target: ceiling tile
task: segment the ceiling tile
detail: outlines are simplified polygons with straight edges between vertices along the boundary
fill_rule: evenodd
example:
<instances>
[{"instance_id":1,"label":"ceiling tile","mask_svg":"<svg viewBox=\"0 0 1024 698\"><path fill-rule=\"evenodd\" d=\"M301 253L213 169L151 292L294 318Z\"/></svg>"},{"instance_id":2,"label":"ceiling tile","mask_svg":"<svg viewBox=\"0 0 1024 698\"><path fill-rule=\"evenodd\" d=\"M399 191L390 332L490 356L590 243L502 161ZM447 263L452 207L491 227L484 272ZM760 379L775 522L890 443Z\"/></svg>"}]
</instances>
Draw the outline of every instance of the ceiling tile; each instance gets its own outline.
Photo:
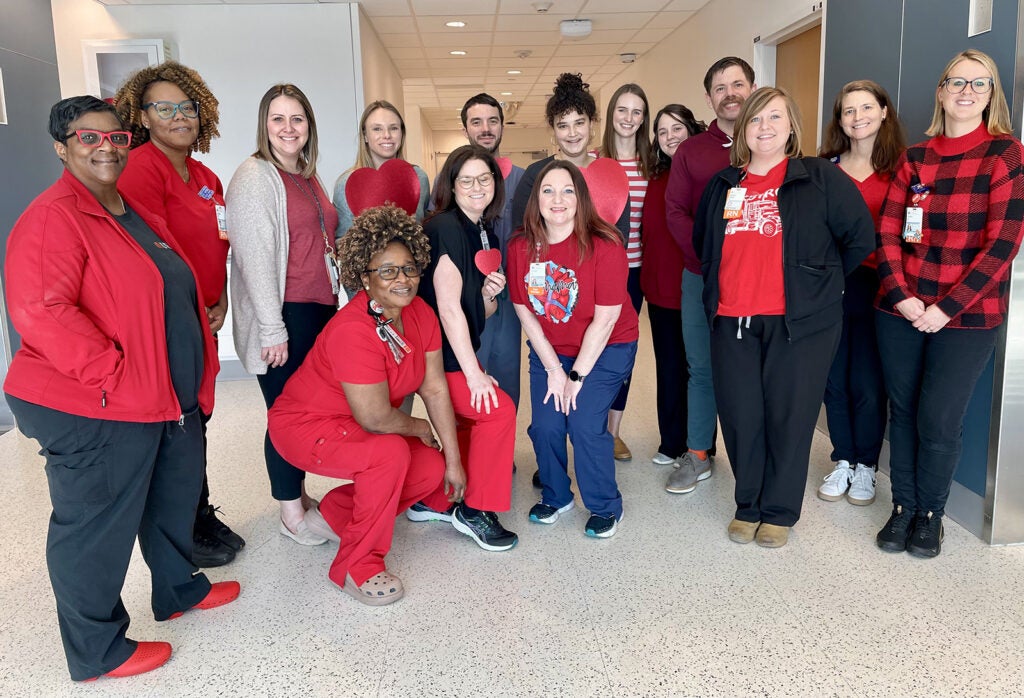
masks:
<instances>
[{"instance_id":1,"label":"ceiling tile","mask_svg":"<svg viewBox=\"0 0 1024 698\"><path fill-rule=\"evenodd\" d=\"M415 33L393 34L386 34L378 33L378 37L386 48L390 49L393 47L399 47L420 46L420 35Z\"/></svg>"},{"instance_id":2,"label":"ceiling tile","mask_svg":"<svg viewBox=\"0 0 1024 698\"><path fill-rule=\"evenodd\" d=\"M424 46L428 47L445 48L449 50L456 48L477 47L483 47L489 49L492 44L490 32L474 32L467 34L461 33L457 35L438 33L419 33Z\"/></svg>"},{"instance_id":3,"label":"ceiling tile","mask_svg":"<svg viewBox=\"0 0 1024 698\"><path fill-rule=\"evenodd\" d=\"M502 0L500 11L501 15L529 15L534 14L539 15L544 14L537 12L533 5L536 0ZM566 14L575 15L584 4L584 0L554 0L548 11L549 13Z\"/></svg>"},{"instance_id":4,"label":"ceiling tile","mask_svg":"<svg viewBox=\"0 0 1024 698\"><path fill-rule=\"evenodd\" d=\"M619 44L631 40L638 32L634 29L621 30L609 29L595 29L589 37L581 42L572 42L576 43L609 44Z\"/></svg>"},{"instance_id":5,"label":"ceiling tile","mask_svg":"<svg viewBox=\"0 0 1024 698\"><path fill-rule=\"evenodd\" d=\"M651 12L615 12L610 14L600 13L588 13L581 15L582 18L591 19L595 32L600 29L640 29L649 23L659 13Z\"/></svg>"},{"instance_id":6,"label":"ceiling tile","mask_svg":"<svg viewBox=\"0 0 1024 698\"><path fill-rule=\"evenodd\" d=\"M545 14L517 15L499 14L496 19L495 29L501 31L557 31L561 20L576 18L571 14Z\"/></svg>"},{"instance_id":7,"label":"ceiling tile","mask_svg":"<svg viewBox=\"0 0 1024 698\"><path fill-rule=\"evenodd\" d=\"M579 13L581 17L586 17L590 14L605 13L617 13L622 12L623 6L622 0L588 0ZM629 0L630 11L637 12L654 12L662 10L666 3L666 0Z\"/></svg>"},{"instance_id":8,"label":"ceiling tile","mask_svg":"<svg viewBox=\"0 0 1024 698\"><path fill-rule=\"evenodd\" d=\"M424 16L437 15L444 16L475 15L494 15L497 8L497 0L410 0L415 16Z\"/></svg>"},{"instance_id":9,"label":"ceiling tile","mask_svg":"<svg viewBox=\"0 0 1024 698\"><path fill-rule=\"evenodd\" d=\"M402 16L407 17L411 15L408 0L364 0L360 5L361 9L370 17L385 16Z\"/></svg>"},{"instance_id":10,"label":"ceiling tile","mask_svg":"<svg viewBox=\"0 0 1024 698\"><path fill-rule=\"evenodd\" d=\"M706 5L708 0L671 0L663 9L666 11L690 11L695 12Z\"/></svg>"},{"instance_id":11,"label":"ceiling tile","mask_svg":"<svg viewBox=\"0 0 1024 698\"><path fill-rule=\"evenodd\" d=\"M406 46L404 47L394 47L388 49L388 53L396 63L405 59L418 59L422 60L425 56L423 49L417 46Z\"/></svg>"},{"instance_id":12,"label":"ceiling tile","mask_svg":"<svg viewBox=\"0 0 1024 698\"><path fill-rule=\"evenodd\" d=\"M682 24L695 14L694 12L680 12L664 11L656 14L648 25L651 28L660 28L667 27L676 28Z\"/></svg>"},{"instance_id":13,"label":"ceiling tile","mask_svg":"<svg viewBox=\"0 0 1024 698\"><path fill-rule=\"evenodd\" d=\"M409 16L378 16L369 18L375 30L379 34L406 33L416 33L418 30L415 22Z\"/></svg>"},{"instance_id":14,"label":"ceiling tile","mask_svg":"<svg viewBox=\"0 0 1024 698\"><path fill-rule=\"evenodd\" d=\"M601 44L563 43L556 50L554 56L556 60L560 58L569 58L595 56L607 57L613 55L618 55L619 43L607 45ZM573 66L567 66L568 69Z\"/></svg>"}]
</instances>

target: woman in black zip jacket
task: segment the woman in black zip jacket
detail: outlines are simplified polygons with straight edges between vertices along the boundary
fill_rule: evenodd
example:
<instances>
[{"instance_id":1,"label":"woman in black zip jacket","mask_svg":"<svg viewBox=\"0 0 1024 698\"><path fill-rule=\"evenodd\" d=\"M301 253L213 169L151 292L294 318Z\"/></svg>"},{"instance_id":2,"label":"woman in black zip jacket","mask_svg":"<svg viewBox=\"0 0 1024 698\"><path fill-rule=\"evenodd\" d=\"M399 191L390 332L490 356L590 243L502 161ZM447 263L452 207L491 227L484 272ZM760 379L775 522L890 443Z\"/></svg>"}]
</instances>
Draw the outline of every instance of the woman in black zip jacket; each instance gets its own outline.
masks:
<instances>
[{"instance_id":1,"label":"woman in black zip jacket","mask_svg":"<svg viewBox=\"0 0 1024 698\"><path fill-rule=\"evenodd\" d=\"M694 244L701 257L705 283L703 299L711 330L713 382L725 444L736 480L736 514L728 529L730 539L741 544L757 540L763 547L782 547L800 514L814 426L841 330L844 275L857 267L875 248L874 228L869 210L853 183L827 160L801 157L799 112L787 92L779 88L760 88L747 99L736 124L730 167L717 174L707 186L695 219Z\"/></svg>"}]
</instances>

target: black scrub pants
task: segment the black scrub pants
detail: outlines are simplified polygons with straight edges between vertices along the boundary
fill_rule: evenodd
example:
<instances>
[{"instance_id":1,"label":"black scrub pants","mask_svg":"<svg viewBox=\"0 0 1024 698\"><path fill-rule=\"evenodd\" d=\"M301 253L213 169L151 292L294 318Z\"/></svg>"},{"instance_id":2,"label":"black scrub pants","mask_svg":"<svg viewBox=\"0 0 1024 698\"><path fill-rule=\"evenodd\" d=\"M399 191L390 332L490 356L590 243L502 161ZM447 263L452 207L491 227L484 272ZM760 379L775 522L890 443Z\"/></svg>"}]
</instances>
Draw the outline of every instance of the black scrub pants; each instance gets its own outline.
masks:
<instances>
[{"instance_id":1,"label":"black scrub pants","mask_svg":"<svg viewBox=\"0 0 1024 698\"><path fill-rule=\"evenodd\" d=\"M98 676L118 667L134 653L136 643L124 637L130 620L120 597L136 536L152 579L152 610L159 622L204 600L212 584L191 562L194 520L203 476L202 433L198 409L179 422L135 423L80 417L30 403L8 395L7 401L23 434L40 442L52 505L46 548L47 565L56 602L61 635L71 678L80 681Z\"/></svg>"},{"instance_id":2,"label":"black scrub pants","mask_svg":"<svg viewBox=\"0 0 1024 698\"><path fill-rule=\"evenodd\" d=\"M736 519L748 522L762 522L780 526L793 526L800 516L815 422L821 406L828 375L841 333L841 321L809 336L790 341L783 316L768 315L749 318L717 317L711 333L712 370L714 389L723 436L735 479Z\"/></svg>"}]
</instances>

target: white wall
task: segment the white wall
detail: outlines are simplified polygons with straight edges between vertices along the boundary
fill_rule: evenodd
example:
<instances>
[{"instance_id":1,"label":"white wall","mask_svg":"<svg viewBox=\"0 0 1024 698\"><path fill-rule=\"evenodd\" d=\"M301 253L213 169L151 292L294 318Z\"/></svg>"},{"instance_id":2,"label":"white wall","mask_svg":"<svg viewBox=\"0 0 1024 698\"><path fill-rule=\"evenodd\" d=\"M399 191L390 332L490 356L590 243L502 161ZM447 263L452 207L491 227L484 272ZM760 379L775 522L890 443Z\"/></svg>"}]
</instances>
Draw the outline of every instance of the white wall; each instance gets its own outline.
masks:
<instances>
[{"instance_id":1,"label":"white wall","mask_svg":"<svg viewBox=\"0 0 1024 698\"><path fill-rule=\"evenodd\" d=\"M365 105L378 100L386 100L395 105L406 119L404 92L401 78L387 51L361 7L359 11L359 43L361 51L363 90L363 103L360 107L357 119Z\"/></svg>"},{"instance_id":2,"label":"white wall","mask_svg":"<svg viewBox=\"0 0 1024 698\"><path fill-rule=\"evenodd\" d=\"M500 151L501 155L509 157L513 163L525 168L534 161L524 153L531 151L543 150L550 154L554 152L550 129L528 128L509 128L504 129ZM438 130L433 132L433 153L449 153L456 148L467 143L465 134L460 130ZM444 164L443 160L437 163L438 172Z\"/></svg>"}]
</instances>

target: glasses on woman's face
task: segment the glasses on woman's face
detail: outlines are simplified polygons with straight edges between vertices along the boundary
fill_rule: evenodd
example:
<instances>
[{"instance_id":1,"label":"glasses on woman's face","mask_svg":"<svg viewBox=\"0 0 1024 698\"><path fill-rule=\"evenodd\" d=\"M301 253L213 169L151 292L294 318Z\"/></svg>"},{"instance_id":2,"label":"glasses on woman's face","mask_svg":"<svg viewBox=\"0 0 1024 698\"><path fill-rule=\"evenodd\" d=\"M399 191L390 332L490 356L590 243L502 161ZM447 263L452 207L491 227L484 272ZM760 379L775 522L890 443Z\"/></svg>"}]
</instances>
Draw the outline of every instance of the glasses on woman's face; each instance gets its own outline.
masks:
<instances>
[{"instance_id":1,"label":"glasses on woman's face","mask_svg":"<svg viewBox=\"0 0 1024 698\"><path fill-rule=\"evenodd\" d=\"M73 132L65 135L65 141L75 135L82 145L93 148L97 148L101 146L104 140L108 140L113 147L121 149L128 148L131 143L131 133L127 131L115 131L107 132L89 129L78 129Z\"/></svg>"},{"instance_id":2,"label":"glasses on woman's face","mask_svg":"<svg viewBox=\"0 0 1024 698\"><path fill-rule=\"evenodd\" d=\"M951 94L958 94L963 92L969 84L974 94L984 94L990 91L993 85L993 78L980 78L969 80L958 77L951 77L944 80L942 84L946 91Z\"/></svg>"},{"instance_id":3,"label":"glasses on woman's face","mask_svg":"<svg viewBox=\"0 0 1024 698\"><path fill-rule=\"evenodd\" d=\"M165 120L171 119L179 112L184 116L190 118L196 118L199 114L199 103L194 100L186 100L176 104L169 101L160 101L147 103L142 105L143 109L153 108L159 118Z\"/></svg>"},{"instance_id":4,"label":"glasses on woman's face","mask_svg":"<svg viewBox=\"0 0 1024 698\"><path fill-rule=\"evenodd\" d=\"M463 190L468 190L474 187L474 182L485 188L493 184L494 178L491 173L485 173L475 177L471 176L460 176L455 179L456 184Z\"/></svg>"},{"instance_id":5,"label":"glasses on woman's face","mask_svg":"<svg viewBox=\"0 0 1024 698\"><path fill-rule=\"evenodd\" d=\"M382 266L374 269L369 268L364 271L367 273L376 272L382 280L388 281L396 279L400 271L408 278L418 278L421 274L421 268L417 265L406 265L402 266Z\"/></svg>"}]
</instances>

